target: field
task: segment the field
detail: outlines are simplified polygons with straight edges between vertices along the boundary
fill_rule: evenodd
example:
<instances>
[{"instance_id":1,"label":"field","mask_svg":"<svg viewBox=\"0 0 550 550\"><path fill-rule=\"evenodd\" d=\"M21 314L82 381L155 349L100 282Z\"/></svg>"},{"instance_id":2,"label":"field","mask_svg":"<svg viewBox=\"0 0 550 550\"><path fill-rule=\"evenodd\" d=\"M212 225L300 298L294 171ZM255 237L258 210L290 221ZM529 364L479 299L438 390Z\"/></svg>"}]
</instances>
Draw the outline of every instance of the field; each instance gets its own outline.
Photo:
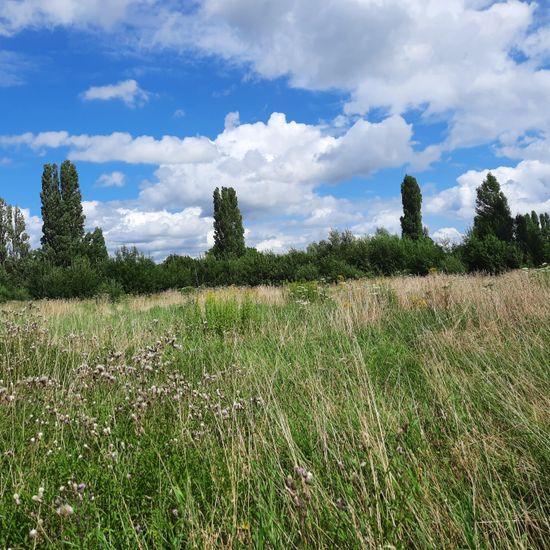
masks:
<instances>
[{"instance_id":1,"label":"field","mask_svg":"<svg viewBox=\"0 0 550 550\"><path fill-rule=\"evenodd\" d=\"M356 281L323 288L296 285L285 288L225 289L169 293L111 303L105 300L1 305L0 338L0 548L534 548L550 547L550 280L546 271L519 271L496 278L441 276Z\"/></svg>"}]
</instances>

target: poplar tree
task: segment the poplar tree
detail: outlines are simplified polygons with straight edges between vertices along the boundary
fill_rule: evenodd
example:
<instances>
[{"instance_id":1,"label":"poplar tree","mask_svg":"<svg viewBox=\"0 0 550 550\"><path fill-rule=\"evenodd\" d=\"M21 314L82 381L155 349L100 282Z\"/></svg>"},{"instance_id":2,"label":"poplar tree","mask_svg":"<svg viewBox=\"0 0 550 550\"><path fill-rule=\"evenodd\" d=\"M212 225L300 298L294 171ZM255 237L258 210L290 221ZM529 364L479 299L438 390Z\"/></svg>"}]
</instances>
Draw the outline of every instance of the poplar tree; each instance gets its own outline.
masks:
<instances>
[{"instance_id":1,"label":"poplar tree","mask_svg":"<svg viewBox=\"0 0 550 550\"><path fill-rule=\"evenodd\" d=\"M49 258L55 265L68 266L76 256L82 252L82 244L84 236L84 216L82 206L82 201L77 170L73 163L67 160L62 163L59 173L56 165L45 164L42 179L42 191L41 195L42 205L43 231L42 241L43 248Z\"/></svg>"},{"instance_id":2,"label":"poplar tree","mask_svg":"<svg viewBox=\"0 0 550 550\"><path fill-rule=\"evenodd\" d=\"M45 164L43 169L42 180L42 190L40 196L42 205L41 212L43 222L41 243L46 254L54 263L58 263L57 256L61 248L63 230L62 201L57 164Z\"/></svg>"},{"instance_id":3,"label":"poplar tree","mask_svg":"<svg viewBox=\"0 0 550 550\"><path fill-rule=\"evenodd\" d=\"M411 176L406 175L401 185L401 190L403 210L403 216L400 218L402 231L402 237L417 240L423 237L424 233L422 225L421 207L422 203L422 197L420 188L415 178Z\"/></svg>"},{"instance_id":4,"label":"poplar tree","mask_svg":"<svg viewBox=\"0 0 550 550\"><path fill-rule=\"evenodd\" d=\"M476 205L475 210L476 214L474 219L473 232L476 238L483 239L492 234L500 240L507 242L512 241L514 225L507 199L501 189L500 185L495 177L489 172L487 177L477 189Z\"/></svg>"},{"instance_id":5,"label":"poplar tree","mask_svg":"<svg viewBox=\"0 0 550 550\"><path fill-rule=\"evenodd\" d=\"M238 205L237 196L235 190L231 187L222 187L221 190L217 187L213 193L214 213L214 244L212 252L216 258L224 258L239 257L243 255L246 251L242 218Z\"/></svg>"},{"instance_id":6,"label":"poplar tree","mask_svg":"<svg viewBox=\"0 0 550 550\"><path fill-rule=\"evenodd\" d=\"M84 237L84 224L85 220L82 205L82 198L79 183L78 173L74 164L71 161L67 160L61 164L60 173L60 187L63 209L63 233L69 241L72 246L78 245Z\"/></svg>"}]
</instances>

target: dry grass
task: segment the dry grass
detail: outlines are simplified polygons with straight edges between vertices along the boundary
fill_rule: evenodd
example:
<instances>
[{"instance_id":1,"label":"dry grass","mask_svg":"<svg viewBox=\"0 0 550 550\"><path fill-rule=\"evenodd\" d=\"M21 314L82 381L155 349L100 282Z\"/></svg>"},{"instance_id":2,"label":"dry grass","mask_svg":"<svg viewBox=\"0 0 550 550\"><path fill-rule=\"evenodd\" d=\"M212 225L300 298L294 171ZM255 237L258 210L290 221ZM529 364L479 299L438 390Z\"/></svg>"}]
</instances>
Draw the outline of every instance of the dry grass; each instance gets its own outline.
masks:
<instances>
[{"instance_id":1,"label":"dry grass","mask_svg":"<svg viewBox=\"0 0 550 550\"><path fill-rule=\"evenodd\" d=\"M4 308L0 332L0 458L0 547L165 548L545 548L550 536L550 369L550 288L528 272L516 272L498 278L440 276L356 281L321 290L316 300L297 300L288 288L221 289L130 298L116 304L101 301L12 304Z\"/></svg>"}]
</instances>

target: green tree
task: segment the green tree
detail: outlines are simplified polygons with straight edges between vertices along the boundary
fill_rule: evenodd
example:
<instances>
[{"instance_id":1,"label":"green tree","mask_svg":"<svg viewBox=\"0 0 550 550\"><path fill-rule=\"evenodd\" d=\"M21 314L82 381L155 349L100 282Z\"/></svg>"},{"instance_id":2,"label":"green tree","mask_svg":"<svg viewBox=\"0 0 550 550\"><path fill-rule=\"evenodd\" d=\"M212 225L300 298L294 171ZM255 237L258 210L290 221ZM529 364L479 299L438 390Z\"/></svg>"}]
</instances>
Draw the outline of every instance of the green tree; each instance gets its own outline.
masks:
<instances>
[{"instance_id":1,"label":"green tree","mask_svg":"<svg viewBox=\"0 0 550 550\"><path fill-rule=\"evenodd\" d=\"M11 237L11 250L12 256L16 261L24 259L28 256L30 251L29 236L26 231L26 223L22 211L17 206L13 210L13 215Z\"/></svg>"},{"instance_id":2,"label":"green tree","mask_svg":"<svg viewBox=\"0 0 550 550\"><path fill-rule=\"evenodd\" d=\"M422 238L424 234L423 230L421 213L422 197L420 188L415 178L406 174L401 185L401 190L403 210L403 216L400 218L403 238L409 238L415 240Z\"/></svg>"},{"instance_id":3,"label":"green tree","mask_svg":"<svg viewBox=\"0 0 550 550\"><path fill-rule=\"evenodd\" d=\"M97 265L107 261L109 257L102 229L100 228L95 228L94 231L86 233L83 240L83 253L92 263L92 265Z\"/></svg>"},{"instance_id":4,"label":"green tree","mask_svg":"<svg viewBox=\"0 0 550 550\"><path fill-rule=\"evenodd\" d=\"M242 218L238 205L235 189L223 187L220 189L216 188L213 194L214 212L214 245L212 249L213 255L217 258L232 258L243 256L246 251Z\"/></svg>"},{"instance_id":5,"label":"green tree","mask_svg":"<svg viewBox=\"0 0 550 550\"><path fill-rule=\"evenodd\" d=\"M62 199L61 195L58 171L56 164L45 164L43 169L42 180L42 190L40 195L42 204L41 211L43 223L41 243L46 255L53 263L57 263L57 255L62 246L63 221L62 218Z\"/></svg>"},{"instance_id":6,"label":"green tree","mask_svg":"<svg viewBox=\"0 0 550 550\"><path fill-rule=\"evenodd\" d=\"M492 235L501 240L507 242L511 242L513 238L514 225L507 199L502 191L496 178L489 172L487 177L477 189L477 193L473 233L477 239L483 239L488 236Z\"/></svg>"},{"instance_id":7,"label":"green tree","mask_svg":"<svg viewBox=\"0 0 550 550\"><path fill-rule=\"evenodd\" d=\"M544 238L546 239L550 239L550 217L548 213L541 213L539 216L539 220L541 228L541 232Z\"/></svg>"},{"instance_id":8,"label":"green tree","mask_svg":"<svg viewBox=\"0 0 550 550\"><path fill-rule=\"evenodd\" d=\"M84 237L84 227L85 219L82 206L82 198L79 183L78 173L74 164L68 160L61 163L60 174L60 186L63 209L63 232L70 242L72 246L77 247Z\"/></svg>"},{"instance_id":9,"label":"green tree","mask_svg":"<svg viewBox=\"0 0 550 550\"><path fill-rule=\"evenodd\" d=\"M42 244L47 256L54 265L63 266L68 266L81 252L84 235L84 225L85 219L82 207L82 201L77 170L73 163L67 160L62 163L59 174L56 164L45 164L42 179L42 191L41 195L42 205L43 231Z\"/></svg>"}]
</instances>

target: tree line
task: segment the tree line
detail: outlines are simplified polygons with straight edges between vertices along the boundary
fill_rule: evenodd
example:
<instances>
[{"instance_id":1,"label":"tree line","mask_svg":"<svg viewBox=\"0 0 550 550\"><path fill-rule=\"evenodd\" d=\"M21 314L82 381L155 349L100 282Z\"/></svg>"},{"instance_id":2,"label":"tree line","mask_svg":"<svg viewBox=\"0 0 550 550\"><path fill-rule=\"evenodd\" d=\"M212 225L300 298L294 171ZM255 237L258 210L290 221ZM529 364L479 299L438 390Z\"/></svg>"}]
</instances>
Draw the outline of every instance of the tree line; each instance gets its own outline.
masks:
<instances>
[{"instance_id":1,"label":"tree line","mask_svg":"<svg viewBox=\"0 0 550 550\"><path fill-rule=\"evenodd\" d=\"M550 262L550 218L548 213L527 213L513 217L506 198L496 178L490 172L477 190L475 214L472 226L461 243L453 246L434 243L422 221L422 194L416 178L406 175L401 185L403 213L401 219L401 236L393 235L381 228L372 236L357 237L349 231L332 230L326 239L309 245L306 250L291 250L284 254L261 252L246 246L242 218L235 189L223 187L215 189L213 195L214 225L214 246L200 258L172 254L159 265L134 247L123 247L109 257L101 227L86 233L78 173L74 164L67 160L60 165L46 164L43 169L41 191L42 237L39 249L31 250L22 211L0 199L0 300L12 299L108 296L114 299L125 293L150 293L170 289L202 286L276 284L287 282L324 280L328 282L371 276L403 274L424 275L436 271L448 273L484 272L494 274L523 266L534 267Z\"/></svg>"}]
</instances>

